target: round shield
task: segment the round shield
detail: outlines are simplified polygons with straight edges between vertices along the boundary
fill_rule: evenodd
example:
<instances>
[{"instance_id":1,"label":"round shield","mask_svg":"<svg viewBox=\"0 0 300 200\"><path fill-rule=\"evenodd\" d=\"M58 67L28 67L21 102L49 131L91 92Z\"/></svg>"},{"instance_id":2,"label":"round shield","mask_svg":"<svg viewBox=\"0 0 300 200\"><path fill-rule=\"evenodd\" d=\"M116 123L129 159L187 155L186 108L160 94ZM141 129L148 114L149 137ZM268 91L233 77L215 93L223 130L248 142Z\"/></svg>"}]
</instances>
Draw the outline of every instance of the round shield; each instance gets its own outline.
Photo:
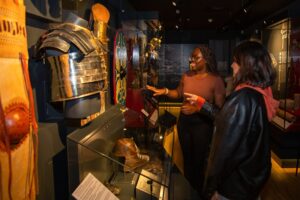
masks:
<instances>
[{"instance_id":1,"label":"round shield","mask_svg":"<svg viewBox=\"0 0 300 200\"><path fill-rule=\"evenodd\" d=\"M127 56L126 41L123 33L118 31L116 34L114 42L114 47L113 68L113 74L114 94L114 103L116 104L120 104L124 106L126 106L126 85L127 65Z\"/></svg>"}]
</instances>

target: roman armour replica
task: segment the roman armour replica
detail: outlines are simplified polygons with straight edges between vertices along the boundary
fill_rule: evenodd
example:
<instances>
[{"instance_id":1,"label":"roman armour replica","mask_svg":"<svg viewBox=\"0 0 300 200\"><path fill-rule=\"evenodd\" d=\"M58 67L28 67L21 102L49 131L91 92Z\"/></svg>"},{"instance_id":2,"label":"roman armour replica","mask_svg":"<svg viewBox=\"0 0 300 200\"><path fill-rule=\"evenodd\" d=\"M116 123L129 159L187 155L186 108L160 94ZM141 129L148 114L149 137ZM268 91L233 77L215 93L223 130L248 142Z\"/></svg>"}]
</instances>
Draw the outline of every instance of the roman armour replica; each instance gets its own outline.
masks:
<instances>
[{"instance_id":1,"label":"roman armour replica","mask_svg":"<svg viewBox=\"0 0 300 200\"><path fill-rule=\"evenodd\" d=\"M35 199L37 184L36 180L37 136L37 123L35 119L34 104L28 70L28 62L27 37L25 19L25 7L22 0L9 1L5 0L0 0L0 64L1 68L0 79L0 199L13 200Z\"/></svg>"},{"instance_id":2,"label":"roman armour replica","mask_svg":"<svg viewBox=\"0 0 300 200\"><path fill-rule=\"evenodd\" d=\"M107 47L100 42L88 28L88 22L72 14L71 13L64 23L52 25L50 29L42 36L36 46L37 48L38 56L46 58L49 62L51 66L51 101L62 101L75 99L95 94L102 90L106 89L107 85Z\"/></svg>"}]
</instances>

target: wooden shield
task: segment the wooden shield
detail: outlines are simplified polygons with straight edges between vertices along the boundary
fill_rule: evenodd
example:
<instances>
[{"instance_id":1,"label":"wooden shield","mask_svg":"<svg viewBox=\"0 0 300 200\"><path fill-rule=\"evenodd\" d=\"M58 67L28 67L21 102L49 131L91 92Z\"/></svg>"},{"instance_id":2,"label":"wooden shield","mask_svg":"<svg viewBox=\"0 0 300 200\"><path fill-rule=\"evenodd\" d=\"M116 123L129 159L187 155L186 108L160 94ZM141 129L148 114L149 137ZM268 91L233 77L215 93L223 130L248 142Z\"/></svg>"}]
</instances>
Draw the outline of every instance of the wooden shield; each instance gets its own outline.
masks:
<instances>
[{"instance_id":1,"label":"wooden shield","mask_svg":"<svg viewBox=\"0 0 300 200\"><path fill-rule=\"evenodd\" d=\"M113 78L114 98L114 103L116 104L120 104L124 106L126 106L126 86L127 66L127 56L126 41L123 33L119 31L116 34L114 41L114 47L113 68Z\"/></svg>"}]
</instances>

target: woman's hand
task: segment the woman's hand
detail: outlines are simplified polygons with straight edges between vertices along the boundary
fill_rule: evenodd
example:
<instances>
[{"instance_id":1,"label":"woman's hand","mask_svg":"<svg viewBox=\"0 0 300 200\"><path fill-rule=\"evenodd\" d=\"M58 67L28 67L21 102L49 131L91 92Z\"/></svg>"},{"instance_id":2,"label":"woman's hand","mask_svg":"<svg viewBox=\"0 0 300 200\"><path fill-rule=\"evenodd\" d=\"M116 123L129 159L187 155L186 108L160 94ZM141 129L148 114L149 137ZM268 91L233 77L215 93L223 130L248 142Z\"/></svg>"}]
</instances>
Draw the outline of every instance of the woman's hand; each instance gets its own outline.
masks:
<instances>
[{"instance_id":1,"label":"woman's hand","mask_svg":"<svg viewBox=\"0 0 300 200\"><path fill-rule=\"evenodd\" d=\"M211 200L220 200L220 198L218 192L216 191L211 198Z\"/></svg>"},{"instance_id":2,"label":"woman's hand","mask_svg":"<svg viewBox=\"0 0 300 200\"><path fill-rule=\"evenodd\" d=\"M146 88L151 91L154 92L153 96L167 95L166 94L166 89L158 89L152 86L148 85L146 85Z\"/></svg>"},{"instance_id":3,"label":"woman's hand","mask_svg":"<svg viewBox=\"0 0 300 200\"><path fill-rule=\"evenodd\" d=\"M196 105L195 106L197 109L197 111L200 111L203 105L206 101L205 99L200 96L198 96L194 94L188 93L184 93L186 100L190 102L189 103L192 105Z\"/></svg>"},{"instance_id":4,"label":"woman's hand","mask_svg":"<svg viewBox=\"0 0 300 200\"><path fill-rule=\"evenodd\" d=\"M190 115L194 113L199 111L199 107L198 109L197 104L192 104L188 102L185 102L181 107L181 112L187 115Z\"/></svg>"},{"instance_id":5,"label":"woman's hand","mask_svg":"<svg viewBox=\"0 0 300 200\"><path fill-rule=\"evenodd\" d=\"M188 93L184 93L185 96L187 101L188 101L192 104L198 103L197 102L198 96L194 94Z\"/></svg>"}]
</instances>

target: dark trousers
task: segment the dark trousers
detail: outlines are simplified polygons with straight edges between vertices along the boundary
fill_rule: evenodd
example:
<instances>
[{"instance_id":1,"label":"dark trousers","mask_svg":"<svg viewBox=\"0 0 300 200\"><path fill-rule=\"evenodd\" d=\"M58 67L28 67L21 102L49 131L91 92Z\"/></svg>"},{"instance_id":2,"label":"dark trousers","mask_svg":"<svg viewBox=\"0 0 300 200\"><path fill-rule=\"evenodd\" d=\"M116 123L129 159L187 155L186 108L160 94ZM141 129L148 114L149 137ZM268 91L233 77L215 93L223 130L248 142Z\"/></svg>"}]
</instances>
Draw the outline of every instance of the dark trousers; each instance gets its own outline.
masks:
<instances>
[{"instance_id":1,"label":"dark trousers","mask_svg":"<svg viewBox=\"0 0 300 200\"><path fill-rule=\"evenodd\" d=\"M201 195L204 179L205 170L207 162L207 158L209 153L209 148L213 132L213 122L208 118L199 114L185 115L181 113L179 118L178 125L178 133L180 142L182 149L184 160L184 174L186 178L194 189Z\"/></svg>"}]
</instances>

